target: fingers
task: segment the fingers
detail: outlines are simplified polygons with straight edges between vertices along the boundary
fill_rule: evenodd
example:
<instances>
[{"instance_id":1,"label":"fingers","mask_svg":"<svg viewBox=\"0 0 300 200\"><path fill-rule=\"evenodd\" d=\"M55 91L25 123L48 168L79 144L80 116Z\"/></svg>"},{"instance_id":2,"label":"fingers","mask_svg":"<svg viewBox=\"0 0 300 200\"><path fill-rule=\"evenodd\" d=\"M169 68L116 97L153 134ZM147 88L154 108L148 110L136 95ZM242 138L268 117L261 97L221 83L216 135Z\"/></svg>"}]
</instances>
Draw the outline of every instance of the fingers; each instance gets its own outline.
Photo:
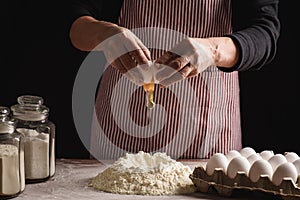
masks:
<instances>
[{"instance_id":1,"label":"fingers","mask_svg":"<svg viewBox=\"0 0 300 200\"><path fill-rule=\"evenodd\" d=\"M159 82L160 82L169 77L173 75L176 71L176 69L175 69L170 66L169 67L170 62L171 62L175 59L179 57L178 55L172 52L168 51L165 53L156 60L155 63L158 65L155 65L155 72L156 70L155 79Z\"/></svg>"},{"instance_id":2,"label":"fingers","mask_svg":"<svg viewBox=\"0 0 300 200\"><path fill-rule=\"evenodd\" d=\"M140 64L138 64L139 62L141 64L145 62L141 59L140 58L138 62L135 58L136 57L140 57L136 54L133 55L137 55L134 57L129 54L131 53L125 53L127 54L122 55L114 60L111 64L113 67L117 69L131 81L138 85L142 85L144 79L142 74L137 66Z\"/></svg>"},{"instance_id":3,"label":"fingers","mask_svg":"<svg viewBox=\"0 0 300 200\"><path fill-rule=\"evenodd\" d=\"M151 60L151 54L149 50L143 43L135 34L128 30L125 34L126 36L126 40L125 38L124 44L127 50L127 52L134 52L138 51L139 52L138 54L142 56L140 57L144 60Z\"/></svg>"},{"instance_id":4,"label":"fingers","mask_svg":"<svg viewBox=\"0 0 300 200\"><path fill-rule=\"evenodd\" d=\"M131 58L135 60L135 62L139 65L147 64L149 61L150 59L151 61L151 56L149 59L148 56L150 56L146 54L148 54L146 50L141 49L137 49L137 50L132 51L128 53L131 57Z\"/></svg>"},{"instance_id":5,"label":"fingers","mask_svg":"<svg viewBox=\"0 0 300 200\"><path fill-rule=\"evenodd\" d=\"M121 59L117 59L111 63L112 66L120 71L121 74L125 74L127 72L126 68L125 68L120 60Z\"/></svg>"},{"instance_id":6,"label":"fingers","mask_svg":"<svg viewBox=\"0 0 300 200\"><path fill-rule=\"evenodd\" d=\"M187 78L194 69L195 68L188 63L189 64L185 65L186 66L182 68L179 72L183 78Z\"/></svg>"},{"instance_id":7,"label":"fingers","mask_svg":"<svg viewBox=\"0 0 300 200\"><path fill-rule=\"evenodd\" d=\"M126 55L122 55L119 59L124 67L126 71L126 74L130 74L130 77L132 77L134 81L137 85L141 85L144 79L142 74L137 66L138 66L138 64L134 57L133 57L128 54L124 54Z\"/></svg>"},{"instance_id":8,"label":"fingers","mask_svg":"<svg viewBox=\"0 0 300 200\"><path fill-rule=\"evenodd\" d=\"M168 51L155 61L161 65L157 67L157 71L155 77L159 82L165 85L168 85L173 82L176 82L185 78L193 71L193 67L190 64L190 60L186 57L182 57L174 53Z\"/></svg>"},{"instance_id":9,"label":"fingers","mask_svg":"<svg viewBox=\"0 0 300 200\"><path fill-rule=\"evenodd\" d=\"M191 78L197 76L199 73L197 69L193 69L188 75L186 78Z\"/></svg>"},{"instance_id":10,"label":"fingers","mask_svg":"<svg viewBox=\"0 0 300 200\"><path fill-rule=\"evenodd\" d=\"M133 57L128 53L127 53L123 55L118 58L122 63L125 69L128 71L136 67L137 66L137 62L134 57Z\"/></svg>"},{"instance_id":11,"label":"fingers","mask_svg":"<svg viewBox=\"0 0 300 200\"><path fill-rule=\"evenodd\" d=\"M103 42L100 47L100 50L103 50L108 62L114 67L118 69L122 74L130 74L131 78L135 83L139 83L143 81L143 75L140 70L144 68L147 69L147 65L151 60L150 52L144 45L137 36L135 36L132 32L128 30L123 28L119 28L120 30L119 34L114 35Z\"/></svg>"},{"instance_id":12,"label":"fingers","mask_svg":"<svg viewBox=\"0 0 300 200\"><path fill-rule=\"evenodd\" d=\"M120 71L120 73L126 76L130 81L135 82L136 82L132 74L127 71L127 70L122 63L120 59L117 59L111 63L112 66Z\"/></svg>"},{"instance_id":13,"label":"fingers","mask_svg":"<svg viewBox=\"0 0 300 200\"><path fill-rule=\"evenodd\" d=\"M169 66L174 69L174 70L179 71L189 64L190 61L189 61L187 57L179 57L171 61L168 65Z\"/></svg>"},{"instance_id":14,"label":"fingers","mask_svg":"<svg viewBox=\"0 0 300 200\"><path fill-rule=\"evenodd\" d=\"M166 87L170 85L185 79L188 77L192 77L194 72L194 67L189 64L188 64L180 70L175 73L173 73L173 75L169 77L164 79L165 80L160 81L160 84L164 87Z\"/></svg>"},{"instance_id":15,"label":"fingers","mask_svg":"<svg viewBox=\"0 0 300 200\"><path fill-rule=\"evenodd\" d=\"M179 57L180 56L172 52L168 51L165 53L156 60L155 63L157 63L167 65L173 60L174 60L174 59Z\"/></svg>"},{"instance_id":16,"label":"fingers","mask_svg":"<svg viewBox=\"0 0 300 200\"><path fill-rule=\"evenodd\" d=\"M116 68L124 75L130 79L133 82L138 85L142 85L144 78L142 73L140 70L146 67L148 65L144 65L149 62L148 57L149 56L147 51L143 49L140 48L130 52L127 51L125 46L121 44L118 46L114 45L108 50L106 52L107 57L111 59L115 57L116 52L120 51L127 52L122 55L121 55L111 62L111 65Z\"/></svg>"},{"instance_id":17,"label":"fingers","mask_svg":"<svg viewBox=\"0 0 300 200\"><path fill-rule=\"evenodd\" d=\"M180 73L176 73L174 74L170 77L166 79L164 79L164 80L160 82L160 84L162 87L166 87L170 85L175 83L184 79L183 76L182 77Z\"/></svg>"}]
</instances>

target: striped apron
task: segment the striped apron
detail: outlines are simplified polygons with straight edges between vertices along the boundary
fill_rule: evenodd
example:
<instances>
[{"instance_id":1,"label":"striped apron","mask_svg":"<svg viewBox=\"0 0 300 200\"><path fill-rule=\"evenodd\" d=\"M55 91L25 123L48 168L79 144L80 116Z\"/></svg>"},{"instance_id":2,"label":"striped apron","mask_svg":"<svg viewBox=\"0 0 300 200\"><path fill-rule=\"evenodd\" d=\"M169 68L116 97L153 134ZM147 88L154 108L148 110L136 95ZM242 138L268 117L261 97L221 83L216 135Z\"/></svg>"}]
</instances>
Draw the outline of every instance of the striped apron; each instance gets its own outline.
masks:
<instances>
[{"instance_id":1,"label":"striped apron","mask_svg":"<svg viewBox=\"0 0 300 200\"><path fill-rule=\"evenodd\" d=\"M173 158L208 158L216 152L226 153L233 149L240 150L241 146L240 108L238 72L229 73L223 72L214 66L208 68L198 76L177 83L165 88L155 87L155 97L156 106L149 111L146 107L146 95L142 87L136 86L119 73L115 68L108 66L104 72L99 85L95 103L90 146L90 152L96 159L111 159L120 157L127 153L135 153L139 151L152 152L165 152ZM231 32L231 0L124 0L119 18L119 25L132 30L150 50L154 60L185 37L204 37L221 36Z\"/></svg>"}]
</instances>

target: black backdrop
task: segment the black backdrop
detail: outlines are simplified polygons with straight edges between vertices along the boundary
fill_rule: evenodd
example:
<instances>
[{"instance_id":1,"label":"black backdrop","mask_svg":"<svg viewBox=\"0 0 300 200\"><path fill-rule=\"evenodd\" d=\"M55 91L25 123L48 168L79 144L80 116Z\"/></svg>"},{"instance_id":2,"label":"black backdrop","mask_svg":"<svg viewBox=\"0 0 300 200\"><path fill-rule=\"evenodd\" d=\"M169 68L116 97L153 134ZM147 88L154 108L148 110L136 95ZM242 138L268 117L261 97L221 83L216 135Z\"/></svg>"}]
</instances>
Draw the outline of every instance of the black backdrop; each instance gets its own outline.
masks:
<instances>
[{"instance_id":1,"label":"black backdrop","mask_svg":"<svg viewBox=\"0 0 300 200\"><path fill-rule=\"evenodd\" d=\"M79 67L84 58L85 54L74 49L69 42L67 31L67 10L69 1L18 1L4 0L0 14L1 26L0 70L1 80L0 106L9 106L15 104L18 96L24 94L32 94L42 96L45 100L45 104L51 109L50 118L57 126L56 135L56 157L61 158L89 158L89 153L82 144L77 134L72 115L72 94L73 84ZM281 1L279 11L282 29L278 45L278 52L274 61L260 71L240 73L242 113L243 146L253 146L257 151L271 149L279 153L286 151L294 151L300 155L300 143L297 139L298 129L298 88L296 83L298 76L298 61L299 57L297 49L299 44L298 34L296 30L297 23L296 6L290 5L288 1Z\"/></svg>"}]
</instances>

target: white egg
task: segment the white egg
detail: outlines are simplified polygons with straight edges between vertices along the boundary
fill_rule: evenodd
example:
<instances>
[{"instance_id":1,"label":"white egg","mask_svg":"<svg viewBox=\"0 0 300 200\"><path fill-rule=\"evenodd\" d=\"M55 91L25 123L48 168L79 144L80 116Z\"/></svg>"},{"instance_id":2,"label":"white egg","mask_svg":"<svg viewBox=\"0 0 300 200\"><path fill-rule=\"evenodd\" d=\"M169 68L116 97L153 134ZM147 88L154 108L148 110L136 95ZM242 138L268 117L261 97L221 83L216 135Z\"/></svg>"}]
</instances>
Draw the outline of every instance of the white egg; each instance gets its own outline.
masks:
<instances>
[{"instance_id":1,"label":"white egg","mask_svg":"<svg viewBox=\"0 0 300 200\"><path fill-rule=\"evenodd\" d=\"M285 162L278 166L276 170L274 172L272 177L272 181L274 185L275 185L279 186L284 178L290 178L295 184L297 181L297 179L298 175L296 167L292 163L288 162Z\"/></svg>"},{"instance_id":2,"label":"white egg","mask_svg":"<svg viewBox=\"0 0 300 200\"><path fill-rule=\"evenodd\" d=\"M234 150L229 151L227 154L224 155L227 157L228 162L229 162L234 158L238 156L240 156L242 155L238 152L240 151Z\"/></svg>"},{"instance_id":3,"label":"white egg","mask_svg":"<svg viewBox=\"0 0 300 200\"><path fill-rule=\"evenodd\" d=\"M249 177L252 182L257 182L262 175L267 176L268 176L270 180L272 179L273 171L271 164L266 160L262 159L258 159L260 160L256 160L251 166L249 170Z\"/></svg>"},{"instance_id":4,"label":"white egg","mask_svg":"<svg viewBox=\"0 0 300 200\"><path fill-rule=\"evenodd\" d=\"M284 155L282 154L276 154L274 155L270 158L269 158L268 162L272 165L273 171L275 171L277 167L283 163L287 162L287 161Z\"/></svg>"},{"instance_id":5,"label":"white egg","mask_svg":"<svg viewBox=\"0 0 300 200\"><path fill-rule=\"evenodd\" d=\"M254 153L256 154L253 154L247 157L248 160L251 166L256 160L262 159L260 155L258 153Z\"/></svg>"},{"instance_id":6,"label":"white egg","mask_svg":"<svg viewBox=\"0 0 300 200\"><path fill-rule=\"evenodd\" d=\"M211 156L207 162L206 167L206 173L211 176L216 168L221 168L225 174L227 169L228 163L228 161L225 155L221 153L215 153L215 154Z\"/></svg>"},{"instance_id":7,"label":"white egg","mask_svg":"<svg viewBox=\"0 0 300 200\"><path fill-rule=\"evenodd\" d=\"M233 178L237 175L238 172L245 172L245 173L247 176L251 165L250 164L246 157L240 156L232 159L229 163L227 169L227 173L228 177Z\"/></svg>"},{"instance_id":8,"label":"white egg","mask_svg":"<svg viewBox=\"0 0 300 200\"><path fill-rule=\"evenodd\" d=\"M297 173L300 174L300 158L297 159L293 162L292 162L295 166L297 170Z\"/></svg>"},{"instance_id":9,"label":"white egg","mask_svg":"<svg viewBox=\"0 0 300 200\"><path fill-rule=\"evenodd\" d=\"M240 154L246 158L253 154L256 154L256 152L253 148L249 147L246 147L242 148L239 152Z\"/></svg>"},{"instance_id":10,"label":"white egg","mask_svg":"<svg viewBox=\"0 0 300 200\"><path fill-rule=\"evenodd\" d=\"M271 150L264 150L259 153L262 158L266 160L267 160L273 156L274 154L275 153Z\"/></svg>"},{"instance_id":11,"label":"white egg","mask_svg":"<svg viewBox=\"0 0 300 200\"><path fill-rule=\"evenodd\" d=\"M298 154L294 152L285 152L284 155L286 158L288 162L292 162L299 158Z\"/></svg>"}]
</instances>

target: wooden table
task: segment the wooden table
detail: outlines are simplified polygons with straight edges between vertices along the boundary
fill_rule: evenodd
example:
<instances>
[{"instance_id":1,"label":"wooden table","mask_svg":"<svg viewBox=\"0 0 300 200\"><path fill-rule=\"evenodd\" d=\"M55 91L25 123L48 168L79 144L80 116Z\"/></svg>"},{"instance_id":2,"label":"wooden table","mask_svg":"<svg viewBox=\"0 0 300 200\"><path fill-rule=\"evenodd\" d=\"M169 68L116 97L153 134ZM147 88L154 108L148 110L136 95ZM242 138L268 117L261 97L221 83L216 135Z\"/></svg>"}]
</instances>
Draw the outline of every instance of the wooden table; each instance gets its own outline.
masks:
<instances>
[{"instance_id":1,"label":"wooden table","mask_svg":"<svg viewBox=\"0 0 300 200\"><path fill-rule=\"evenodd\" d=\"M101 199L110 200L116 199L133 200L143 199L148 200L158 199L163 200L170 199L174 200L179 199L185 200L185 199L218 200L241 200L239 199L250 200L259 199L256 197L241 197L229 198L221 197L215 194L206 194L198 192L186 195L160 196L125 195L108 193L97 190L88 186L89 180L109 166L109 162L100 163L99 161L91 159L84 160L70 159L56 159L56 173L51 179L45 182L32 184L27 184L24 192L14 199L17 200L51 200L55 199L60 200L97 200ZM202 162L196 161L187 161L181 160L182 163L191 167L191 170Z\"/></svg>"}]
</instances>

